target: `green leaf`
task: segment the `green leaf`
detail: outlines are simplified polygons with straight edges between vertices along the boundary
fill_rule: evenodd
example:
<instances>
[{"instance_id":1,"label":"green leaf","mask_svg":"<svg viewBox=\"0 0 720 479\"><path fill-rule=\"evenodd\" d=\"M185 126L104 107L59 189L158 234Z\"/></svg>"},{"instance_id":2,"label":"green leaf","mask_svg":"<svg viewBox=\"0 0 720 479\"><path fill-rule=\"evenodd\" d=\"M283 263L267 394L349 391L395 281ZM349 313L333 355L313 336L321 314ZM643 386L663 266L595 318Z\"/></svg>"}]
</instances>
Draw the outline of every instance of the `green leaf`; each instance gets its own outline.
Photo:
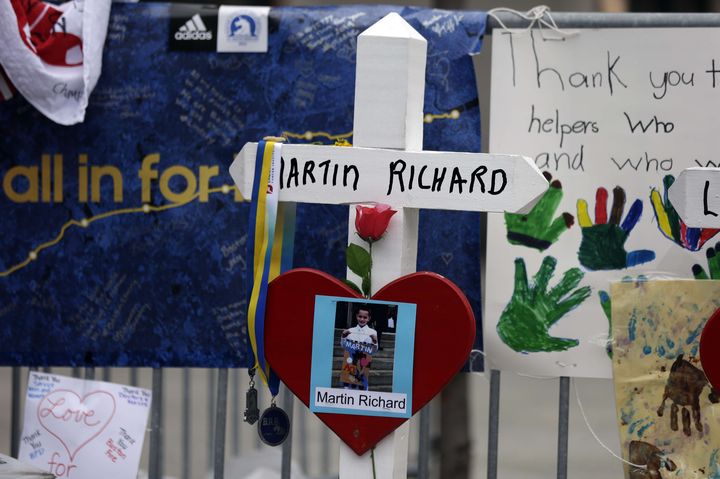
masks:
<instances>
[{"instance_id":1,"label":"green leaf","mask_svg":"<svg viewBox=\"0 0 720 479\"><path fill-rule=\"evenodd\" d=\"M347 247L346 254L347 267L354 273L360 277L364 277L369 275L371 267L371 257L368 251L361 247L355 244L351 244Z\"/></svg>"},{"instance_id":2,"label":"green leaf","mask_svg":"<svg viewBox=\"0 0 720 479\"><path fill-rule=\"evenodd\" d=\"M359 287L353 282L349 280L345 279L344 278L343 282L359 294L363 294Z\"/></svg>"},{"instance_id":3,"label":"green leaf","mask_svg":"<svg viewBox=\"0 0 720 479\"><path fill-rule=\"evenodd\" d=\"M371 276L367 275L362 277L362 284L363 294L367 297L369 298L371 294L371 286L370 277Z\"/></svg>"}]
</instances>

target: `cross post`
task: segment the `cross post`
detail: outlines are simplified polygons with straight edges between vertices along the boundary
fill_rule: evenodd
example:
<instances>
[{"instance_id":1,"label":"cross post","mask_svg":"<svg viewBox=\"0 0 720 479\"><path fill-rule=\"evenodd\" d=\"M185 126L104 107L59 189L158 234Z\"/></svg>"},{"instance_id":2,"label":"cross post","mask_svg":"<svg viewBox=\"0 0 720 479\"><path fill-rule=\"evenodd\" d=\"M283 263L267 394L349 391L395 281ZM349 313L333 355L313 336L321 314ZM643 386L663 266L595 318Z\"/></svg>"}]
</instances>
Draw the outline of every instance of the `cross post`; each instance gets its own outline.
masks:
<instances>
[{"instance_id":1,"label":"cross post","mask_svg":"<svg viewBox=\"0 0 720 479\"><path fill-rule=\"evenodd\" d=\"M390 13L358 36L357 55L353 147L339 147L308 145L283 145L280 169L280 201L343 204L383 202L397 210L383 239L373 246L372 293L399 277L416 271L419 208L477 211L518 211L535 202L547 190L547 182L530 158L513 155L492 155L475 153L423 152L423 110L427 41L396 13ZM341 443L339 472L342 479L367 478L406 478L409 422L408 421L374 448L375 477L369 452L360 457ZM231 166L230 173L241 192L251 192L257 143L247 143ZM355 208L351 207L349 215L349 241L363 244L354 232ZM359 279L348 269L347 277L359 285Z\"/></svg>"}]
</instances>

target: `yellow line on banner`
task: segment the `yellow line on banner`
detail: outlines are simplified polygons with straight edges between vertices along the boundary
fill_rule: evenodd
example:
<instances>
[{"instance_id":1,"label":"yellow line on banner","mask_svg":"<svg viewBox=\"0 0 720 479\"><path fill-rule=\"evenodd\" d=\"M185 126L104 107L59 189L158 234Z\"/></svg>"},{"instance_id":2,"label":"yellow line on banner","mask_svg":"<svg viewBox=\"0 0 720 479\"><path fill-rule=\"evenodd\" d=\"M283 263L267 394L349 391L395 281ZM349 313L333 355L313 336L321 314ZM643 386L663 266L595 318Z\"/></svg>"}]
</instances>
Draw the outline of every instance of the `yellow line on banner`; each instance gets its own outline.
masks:
<instances>
[{"instance_id":1,"label":"yellow line on banner","mask_svg":"<svg viewBox=\"0 0 720 479\"><path fill-rule=\"evenodd\" d=\"M146 204L139 207L125 208L110 211L88 218L80 220L74 219L70 220L61 226L59 233L51 240L41 244L32 250L30 252L27 259L11 267L4 271L0 271L0 277L6 277L29 265L32 261L36 260L40 252L60 243L68 229L73 226L85 228L94 222L111 217L122 215L140 213L160 212L184 206L198 199L201 193L197 193L186 201L159 206L154 206ZM226 194L237 191L237 186L224 185L223 186L209 189L207 194L221 193Z\"/></svg>"},{"instance_id":2,"label":"yellow line on banner","mask_svg":"<svg viewBox=\"0 0 720 479\"><path fill-rule=\"evenodd\" d=\"M333 134L323 131L308 131L301 133L287 131L283 131L283 136L290 138L298 139L307 141L311 141L319 136L333 141L350 138L353 134L353 131L339 134ZM425 123L431 123L435 120L440 119L444 119L457 120L461 114L460 110L454 109L448 112L437 114L425 114L423 118Z\"/></svg>"},{"instance_id":3,"label":"yellow line on banner","mask_svg":"<svg viewBox=\"0 0 720 479\"><path fill-rule=\"evenodd\" d=\"M330 133L322 131L307 131L303 133L296 133L287 131L283 131L283 136L290 138L300 139L310 141L317 137L322 137L326 138L330 140L335 140L348 138L354 135L352 131L347 133L337 134L334 135Z\"/></svg>"},{"instance_id":4,"label":"yellow line on banner","mask_svg":"<svg viewBox=\"0 0 720 479\"><path fill-rule=\"evenodd\" d=\"M424 123L431 123L436 119L450 119L455 120L460 117L460 111L455 109L448 113L436 114L426 114L424 117Z\"/></svg>"}]
</instances>

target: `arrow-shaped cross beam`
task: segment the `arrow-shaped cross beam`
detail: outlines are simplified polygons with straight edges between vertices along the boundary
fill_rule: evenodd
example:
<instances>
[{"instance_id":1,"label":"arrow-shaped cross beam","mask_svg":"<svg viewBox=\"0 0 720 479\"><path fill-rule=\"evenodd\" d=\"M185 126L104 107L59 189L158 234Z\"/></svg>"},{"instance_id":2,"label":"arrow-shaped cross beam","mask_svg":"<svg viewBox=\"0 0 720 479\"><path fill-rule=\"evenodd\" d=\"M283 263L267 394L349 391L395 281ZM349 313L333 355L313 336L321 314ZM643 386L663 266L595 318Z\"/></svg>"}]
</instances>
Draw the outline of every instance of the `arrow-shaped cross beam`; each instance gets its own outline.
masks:
<instances>
[{"instance_id":1,"label":"arrow-shaped cross beam","mask_svg":"<svg viewBox=\"0 0 720 479\"><path fill-rule=\"evenodd\" d=\"M284 145L279 170L280 189L279 200L289 202L337 204L384 202L396 207L474 211L515 212L532 203L547 190L547 181L529 158L515 155L421 151L407 151L386 149L308 145ZM257 143L247 143L230 167L231 175L246 199L252 190Z\"/></svg>"}]
</instances>

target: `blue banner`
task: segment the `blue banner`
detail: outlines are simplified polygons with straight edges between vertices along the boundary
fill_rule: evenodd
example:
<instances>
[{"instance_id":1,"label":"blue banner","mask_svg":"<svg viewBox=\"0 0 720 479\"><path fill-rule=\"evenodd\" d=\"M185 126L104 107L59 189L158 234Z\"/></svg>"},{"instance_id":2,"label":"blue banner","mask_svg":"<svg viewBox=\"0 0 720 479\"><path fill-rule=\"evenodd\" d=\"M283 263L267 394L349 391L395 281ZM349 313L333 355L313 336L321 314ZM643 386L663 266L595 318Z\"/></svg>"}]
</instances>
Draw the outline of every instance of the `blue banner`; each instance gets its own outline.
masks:
<instances>
[{"instance_id":1,"label":"blue banner","mask_svg":"<svg viewBox=\"0 0 720 479\"><path fill-rule=\"evenodd\" d=\"M104 53L102 77L92 95L85 123L67 128L50 122L21 98L0 104L0 164L2 221L0 243L0 365L236 367L251 365L252 357L247 354L246 287L245 273L252 261L246 257L248 207L227 173L234 156L246 142L284 133L293 142L331 143L352 137L356 35L391 11L397 11L428 40L425 106L425 150L480 151L480 118L471 57L481 46L486 16L480 13L377 6L351 7L277 8L270 11L268 53L225 54L169 50L169 4L114 4ZM451 278L465 291L480 319L479 215L469 213L424 211L421 215L418 270L432 270ZM294 266L314 267L343 278L348 206L298 205Z\"/></svg>"}]
</instances>

